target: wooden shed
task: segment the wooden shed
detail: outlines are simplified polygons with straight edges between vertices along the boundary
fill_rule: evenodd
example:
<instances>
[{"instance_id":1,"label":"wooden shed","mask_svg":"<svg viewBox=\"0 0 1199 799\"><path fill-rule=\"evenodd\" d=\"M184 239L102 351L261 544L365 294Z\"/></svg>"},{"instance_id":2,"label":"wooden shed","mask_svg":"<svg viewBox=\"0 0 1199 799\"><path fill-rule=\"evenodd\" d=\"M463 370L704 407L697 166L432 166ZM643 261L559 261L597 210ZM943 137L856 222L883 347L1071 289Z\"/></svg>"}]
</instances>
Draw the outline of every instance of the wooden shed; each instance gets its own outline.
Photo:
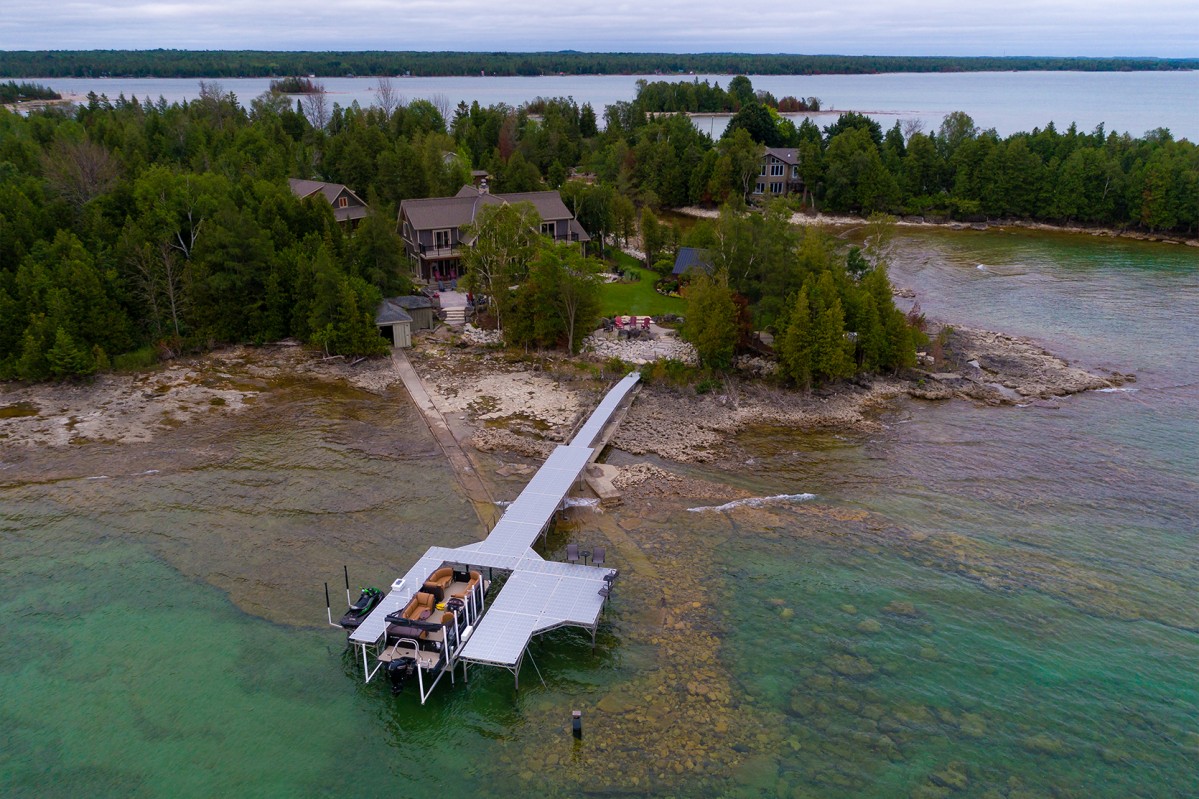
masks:
<instances>
[{"instance_id":1,"label":"wooden shed","mask_svg":"<svg viewBox=\"0 0 1199 799\"><path fill-rule=\"evenodd\" d=\"M433 302L430 298L423 295L411 295L391 298L387 301L401 307L412 319L411 329L414 331L431 330L435 327L437 320Z\"/></svg>"},{"instance_id":2,"label":"wooden shed","mask_svg":"<svg viewBox=\"0 0 1199 799\"><path fill-rule=\"evenodd\" d=\"M391 299L382 301L376 313L376 324L382 337L388 341L392 347L406 348L411 347L412 324L413 318L399 305Z\"/></svg>"}]
</instances>

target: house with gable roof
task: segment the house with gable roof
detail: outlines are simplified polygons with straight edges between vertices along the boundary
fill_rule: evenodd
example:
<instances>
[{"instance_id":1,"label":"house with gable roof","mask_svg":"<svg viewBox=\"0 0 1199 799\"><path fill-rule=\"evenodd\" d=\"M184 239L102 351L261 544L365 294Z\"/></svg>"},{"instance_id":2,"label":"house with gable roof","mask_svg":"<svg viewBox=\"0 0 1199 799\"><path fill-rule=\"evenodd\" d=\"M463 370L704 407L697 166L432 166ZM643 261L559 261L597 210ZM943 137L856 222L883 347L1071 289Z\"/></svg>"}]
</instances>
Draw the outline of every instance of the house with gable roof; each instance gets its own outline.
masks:
<instances>
[{"instance_id":1,"label":"house with gable roof","mask_svg":"<svg viewBox=\"0 0 1199 799\"><path fill-rule=\"evenodd\" d=\"M344 227L351 230L369 213L369 207L353 192L346 185L313 180L291 178L288 182L292 193L300 199L317 196L323 196L333 208L335 219Z\"/></svg>"},{"instance_id":2,"label":"house with gable roof","mask_svg":"<svg viewBox=\"0 0 1199 799\"><path fill-rule=\"evenodd\" d=\"M799 158L798 150L794 148L765 148L761 160L760 174L757 178L753 192L755 196L780 196L803 192L803 181L800 175Z\"/></svg>"},{"instance_id":3,"label":"house with gable roof","mask_svg":"<svg viewBox=\"0 0 1199 799\"><path fill-rule=\"evenodd\" d=\"M463 248L470 245L462 240L462 228L473 223L482 208L491 205L525 202L533 204L541 219L540 232L555 241L587 243L590 237L563 202L558 191L490 194L484 181L479 187L466 185L453 197L412 199L401 201L398 217L399 231L416 278L431 282L453 280L462 275L461 256Z\"/></svg>"}]
</instances>

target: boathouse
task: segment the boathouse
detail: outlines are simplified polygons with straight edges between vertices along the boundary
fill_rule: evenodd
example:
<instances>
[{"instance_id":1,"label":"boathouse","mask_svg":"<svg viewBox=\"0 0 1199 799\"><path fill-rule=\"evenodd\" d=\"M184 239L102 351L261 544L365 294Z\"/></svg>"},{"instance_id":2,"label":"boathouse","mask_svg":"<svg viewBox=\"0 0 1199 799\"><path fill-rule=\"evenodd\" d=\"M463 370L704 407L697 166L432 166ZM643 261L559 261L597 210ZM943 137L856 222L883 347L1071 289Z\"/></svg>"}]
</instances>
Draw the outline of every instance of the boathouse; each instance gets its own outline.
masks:
<instances>
[{"instance_id":1,"label":"boathouse","mask_svg":"<svg viewBox=\"0 0 1199 799\"><path fill-rule=\"evenodd\" d=\"M412 346L412 329L413 317L399 304L393 298L381 302L376 312L376 324L382 337L389 342L393 348L407 348Z\"/></svg>"}]
</instances>

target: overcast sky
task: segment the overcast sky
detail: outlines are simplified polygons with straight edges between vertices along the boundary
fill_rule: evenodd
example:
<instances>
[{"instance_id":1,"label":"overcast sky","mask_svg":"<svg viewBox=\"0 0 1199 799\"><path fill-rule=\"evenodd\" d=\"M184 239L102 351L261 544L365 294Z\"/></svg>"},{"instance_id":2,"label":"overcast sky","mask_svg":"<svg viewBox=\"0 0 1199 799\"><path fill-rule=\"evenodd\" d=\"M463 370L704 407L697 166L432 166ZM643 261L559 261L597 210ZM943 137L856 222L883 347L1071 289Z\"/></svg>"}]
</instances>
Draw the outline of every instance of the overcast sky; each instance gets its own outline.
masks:
<instances>
[{"instance_id":1,"label":"overcast sky","mask_svg":"<svg viewBox=\"0 0 1199 799\"><path fill-rule=\"evenodd\" d=\"M1129 56L1193 57L1199 55L1199 0L859 0L752 3L740 0L660 0L643 2L580 0L125 0L0 0L0 49L141 49L160 48L224 49L551 50L688 52L722 51L861 54Z\"/></svg>"}]
</instances>

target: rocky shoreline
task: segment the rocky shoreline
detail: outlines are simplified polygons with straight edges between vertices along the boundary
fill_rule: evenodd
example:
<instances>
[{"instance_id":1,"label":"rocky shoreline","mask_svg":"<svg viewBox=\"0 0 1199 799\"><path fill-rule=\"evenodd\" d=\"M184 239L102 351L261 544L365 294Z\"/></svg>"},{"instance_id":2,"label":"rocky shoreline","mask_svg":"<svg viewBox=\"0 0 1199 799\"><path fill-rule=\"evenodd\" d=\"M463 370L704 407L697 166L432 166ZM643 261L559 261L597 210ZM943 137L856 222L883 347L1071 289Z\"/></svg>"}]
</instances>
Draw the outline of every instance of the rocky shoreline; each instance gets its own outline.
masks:
<instances>
[{"instance_id":1,"label":"rocky shoreline","mask_svg":"<svg viewBox=\"0 0 1199 799\"><path fill-rule=\"evenodd\" d=\"M673 462L721 462L727 455L732 437L756 424L865 432L877 428L872 412L901 397L929 400L964 399L985 404L1054 407L1057 398L1084 391L1115 388L1136 378L1121 373L1096 374L1074 366L1029 340L981 330L946 328L939 360L894 376L862 378L807 392L781 387L754 375L763 369L757 358L724 379L720 389L699 395L693 387L648 381L613 440L615 447L635 455L652 454ZM390 359L374 359L351 364L288 343L263 347L233 347L138 374L105 374L86 384L0 386L0 439L9 445L62 447L96 441L128 443L149 441L156 434L212 414L239 413L276 385L297 376L342 383L379 394L399 380ZM564 441L616 374L611 359L621 355L615 342L603 349L603 363L548 354L521 356L487 347L458 345L433 337L420 340L410 355L440 412L466 426L471 445L484 452L508 452L539 460Z\"/></svg>"},{"instance_id":2,"label":"rocky shoreline","mask_svg":"<svg viewBox=\"0 0 1199 799\"><path fill-rule=\"evenodd\" d=\"M342 383L377 394L399 379L387 359L371 359L352 365L341 359L328 359L291 341L262 347L238 346L177 360L155 369L133 373L105 373L88 382L49 384L0 384L0 441L7 447L63 447L98 442L128 444L145 442L166 431L215 415L239 413L256 404L261 395L298 376Z\"/></svg>"},{"instance_id":3,"label":"rocky shoreline","mask_svg":"<svg viewBox=\"0 0 1199 799\"><path fill-rule=\"evenodd\" d=\"M1092 227L1081 225L1058 225L1018 219L999 219L982 222L964 222L955 220L917 216L904 216L896 219L895 224L899 227L956 230L1024 229L1044 232L1074 234L1127 239L1199 247L1199 238L1190 238L1161 233L1154 233L1133 229L1102 227ZM821 213L796 213L791 216L790 223L798 225L826 225L832 227L863 226L869 221L863 217ZM719 210L696 206L686 206L671 210L681 215L710 219L719 217Z\"/></svg>"}]
</instances>

